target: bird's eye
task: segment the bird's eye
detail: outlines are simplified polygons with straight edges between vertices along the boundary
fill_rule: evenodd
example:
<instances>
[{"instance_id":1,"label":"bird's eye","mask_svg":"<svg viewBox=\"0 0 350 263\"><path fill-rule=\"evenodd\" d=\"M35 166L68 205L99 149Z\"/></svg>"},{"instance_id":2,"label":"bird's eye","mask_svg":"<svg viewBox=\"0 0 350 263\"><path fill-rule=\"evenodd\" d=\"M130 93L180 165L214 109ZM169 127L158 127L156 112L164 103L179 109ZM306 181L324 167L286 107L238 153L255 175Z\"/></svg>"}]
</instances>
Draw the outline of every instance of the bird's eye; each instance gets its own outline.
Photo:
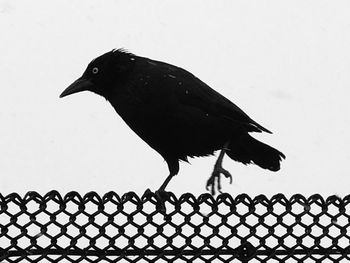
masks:
<instances>
[{"instance_id":1,"label":"bird's eye","mask_svg":"<svg viewBox=\"0 0 350 263\"><path fill-rule=\"evenodd\" d=\"M97 67L94 67L92 70L93 75L94 74L97 74L99 70Z\"/></svg>"}]
</instances>

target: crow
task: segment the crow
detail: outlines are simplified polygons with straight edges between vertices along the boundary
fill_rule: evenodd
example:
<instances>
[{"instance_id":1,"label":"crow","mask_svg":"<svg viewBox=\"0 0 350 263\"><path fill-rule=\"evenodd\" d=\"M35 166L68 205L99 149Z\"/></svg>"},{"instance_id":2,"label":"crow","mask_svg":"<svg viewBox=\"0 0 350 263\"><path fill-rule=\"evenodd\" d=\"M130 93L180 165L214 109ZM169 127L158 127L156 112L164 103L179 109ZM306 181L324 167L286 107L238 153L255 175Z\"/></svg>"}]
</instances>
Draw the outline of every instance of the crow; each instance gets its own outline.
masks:
<instances>
[{"instance_id":1,"label":"crow","mask_svg":"<svg viewBox=\"0 0 350 263\"><path fill-rule=\"evenodd\" d=\"M179 160L188 161L188 157L195 157L212 155L216 150L221 150L213 171L207 182L206 188L214 195L216 190L221 191L221 174L233 181L230 173L221 166L225 154L234 160L246 164L253 163L265 169L277 172L280 168L280 162L286 157L283 153L257 140L248 134L252 132L271 132L253 120L237 106L189 72L179 67L166 63L135 55L124 49L114 49L90 61L82 76L64 90L60 97L83 91L90 91L102 96L109 101L116 111L132 130L163 157L168 165L169 173L158 191L164 191L170 181L179 171Z\"/></svg>"}]
</instances>

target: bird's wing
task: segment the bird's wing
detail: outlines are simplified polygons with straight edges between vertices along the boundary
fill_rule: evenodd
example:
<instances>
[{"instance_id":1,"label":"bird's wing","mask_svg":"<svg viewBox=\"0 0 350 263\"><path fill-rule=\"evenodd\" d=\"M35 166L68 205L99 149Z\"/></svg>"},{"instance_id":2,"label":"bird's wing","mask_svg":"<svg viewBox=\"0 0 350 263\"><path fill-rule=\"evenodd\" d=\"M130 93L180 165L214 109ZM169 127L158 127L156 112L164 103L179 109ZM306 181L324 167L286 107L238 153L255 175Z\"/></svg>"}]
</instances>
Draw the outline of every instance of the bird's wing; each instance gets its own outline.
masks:
<instances>
[{"instance_id":1,"label":"bird's wing","mask_svg":"<svg viewBox=\"0 0 350 263\"><path fill-rule=\"evenodd\" d=\"M169 65L171 66L171 71L169 78L173 78L173 82L178 84L174 87L173 85L173 91L178 100L183 104L199 108L206 113L215 115L219 117L228 119L234 122L237 122L248 128L248 131L262 132L263 131L270 133L270 131L253 120L236 105L219 93L211 88L206 84L189 72L181 68Z\"/></svg>"}]
</instances>

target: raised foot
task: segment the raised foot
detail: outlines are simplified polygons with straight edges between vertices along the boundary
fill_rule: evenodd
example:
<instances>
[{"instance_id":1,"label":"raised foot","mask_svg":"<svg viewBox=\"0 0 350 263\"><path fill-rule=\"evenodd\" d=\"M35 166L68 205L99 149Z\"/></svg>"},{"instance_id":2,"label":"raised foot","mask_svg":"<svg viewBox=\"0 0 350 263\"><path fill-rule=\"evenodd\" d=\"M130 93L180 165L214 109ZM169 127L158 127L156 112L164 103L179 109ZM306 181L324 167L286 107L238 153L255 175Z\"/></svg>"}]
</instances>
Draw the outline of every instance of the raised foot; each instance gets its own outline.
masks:
<instances>
[{"instance_id":1,"label":"raised foot","mask_svg":"<svg viewBox=\"0 0 350 263\"><path fill-rule=\"evenodd\" d=\"M226 170L220 166L215 165L214 169L211 176L208 180L206 185L206 189L211 192L212 196L216 194L216 190L220 193L222 193L221 188L222 190L221 183L221 175L222 173L225 177L230 179L230 184L232 184L232 175Z\"/></svg>"}]
</instances>

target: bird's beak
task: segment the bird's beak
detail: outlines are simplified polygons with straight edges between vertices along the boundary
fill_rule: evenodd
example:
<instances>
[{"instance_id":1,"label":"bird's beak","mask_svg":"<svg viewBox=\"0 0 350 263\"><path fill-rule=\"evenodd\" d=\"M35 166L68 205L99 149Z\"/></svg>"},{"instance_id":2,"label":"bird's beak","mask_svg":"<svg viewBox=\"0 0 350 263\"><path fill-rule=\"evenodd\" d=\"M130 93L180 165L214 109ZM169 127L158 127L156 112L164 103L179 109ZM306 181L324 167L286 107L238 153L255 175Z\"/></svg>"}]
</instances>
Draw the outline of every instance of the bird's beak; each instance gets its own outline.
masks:
<instances>
[{"instance_id":1,"label":"bird's beak","mask_svg":"<svg viewBox=\"0 0 350 263\"><path fill-rule=\"evenodd\" d=\"M78 79L70 85L61 93L60 98L70 95L75 93L92 89L94 85L90 80L83 77L82 77Z\"/></svg>"}]
</instances>

